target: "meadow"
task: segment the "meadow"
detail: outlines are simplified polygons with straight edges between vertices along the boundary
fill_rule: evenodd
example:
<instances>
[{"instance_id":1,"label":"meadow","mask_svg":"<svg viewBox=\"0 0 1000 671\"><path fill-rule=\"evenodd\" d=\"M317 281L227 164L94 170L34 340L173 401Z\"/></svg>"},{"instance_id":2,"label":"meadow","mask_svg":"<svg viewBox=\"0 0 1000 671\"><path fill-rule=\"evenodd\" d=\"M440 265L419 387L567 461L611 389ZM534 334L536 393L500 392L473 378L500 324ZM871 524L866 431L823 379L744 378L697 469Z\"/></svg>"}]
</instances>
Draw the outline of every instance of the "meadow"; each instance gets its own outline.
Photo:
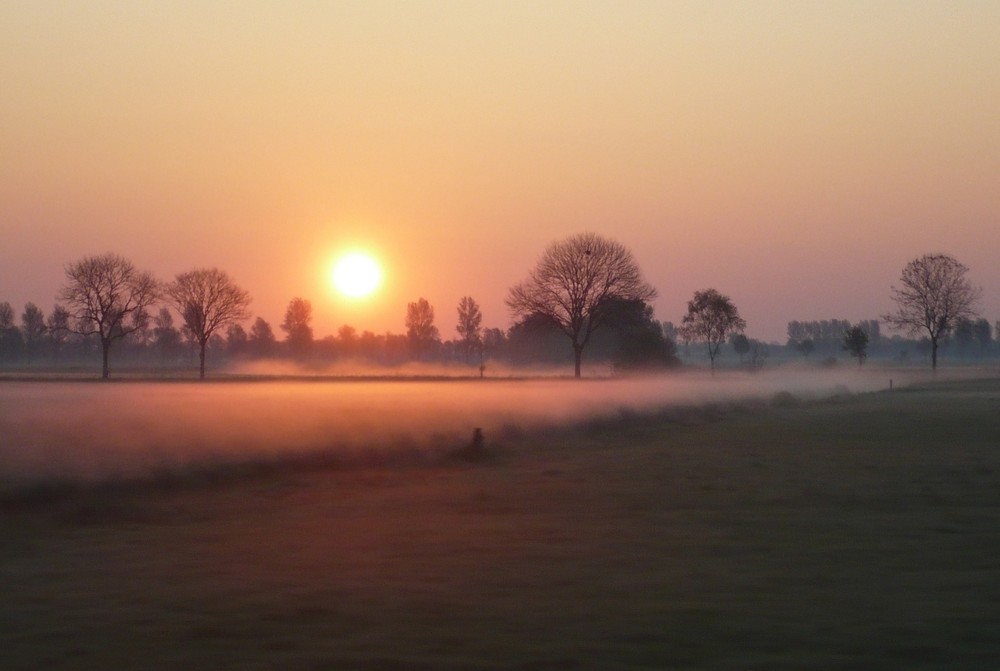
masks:
<instances>
[{"instance_id":1,"label":"meadow","mask_svg":"<svg viewBox=\"0 0 1000 671\"><path fill-rule=\"evenodd\" d=\"M366 388L367 401L330 407L322 384L290 383L275 411L255 396L276 397L271 386L5 383L0 385L3 481L0 491L0 667L7 669L884 669L995 669L1000 649L1000 379L918 382L890 390L873 381L830 385L757 378L745 389L708 382L670 392L657 380L617 386L614 382L498 383L480 388L469 382L419 382ZM472 425L485 427L484 453L470 455L462 450ZM352 441L329 441L333 427L352 424ZM12 448L12 436L46 458L33 459ZM179 409L174 398L193 393L199 401ZM133 407L119 402L118 394L146 397ZM382 413L365 414L377 397ZM450 389L437 406L434 389ZM139 454L127 469L113 465ZM399 435L420 418L420 430ZM236 392L241 404L222 403ZM75 443L87 457L72 458ZM518 397L517 409L500 401Z\"/></svg>"}]
</instances>

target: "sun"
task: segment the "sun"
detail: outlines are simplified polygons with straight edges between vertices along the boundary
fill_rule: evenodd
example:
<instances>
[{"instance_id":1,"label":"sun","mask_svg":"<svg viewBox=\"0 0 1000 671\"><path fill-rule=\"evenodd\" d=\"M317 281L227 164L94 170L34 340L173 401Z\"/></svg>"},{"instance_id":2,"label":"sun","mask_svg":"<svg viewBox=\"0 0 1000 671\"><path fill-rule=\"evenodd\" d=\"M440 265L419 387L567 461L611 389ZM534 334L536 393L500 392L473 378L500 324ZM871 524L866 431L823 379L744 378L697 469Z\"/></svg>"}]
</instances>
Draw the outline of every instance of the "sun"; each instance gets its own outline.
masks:
<instances>
[{"instance_id":1,"label":"sun","mask_svg":"<svg viewBox=\"0 0 1000 671\"><path fill-rule=\"evenodd\" d=\"M351 298L360 298L368 296L376 290L381 283L382 273L378 262L369 254L362 252L351 252L343 256L335 263L332 273L332 281L338 291Z\"/></svg>"}]
</instances>

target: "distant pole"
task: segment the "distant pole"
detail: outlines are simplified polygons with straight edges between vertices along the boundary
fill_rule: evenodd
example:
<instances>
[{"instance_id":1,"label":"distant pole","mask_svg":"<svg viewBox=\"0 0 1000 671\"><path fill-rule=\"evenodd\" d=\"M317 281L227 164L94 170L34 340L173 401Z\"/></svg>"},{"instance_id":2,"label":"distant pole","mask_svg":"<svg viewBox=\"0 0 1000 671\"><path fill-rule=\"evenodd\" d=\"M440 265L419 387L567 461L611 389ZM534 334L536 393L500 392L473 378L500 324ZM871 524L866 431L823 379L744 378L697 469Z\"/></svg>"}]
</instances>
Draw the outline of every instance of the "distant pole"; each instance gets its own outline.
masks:
<instances>
[{"instance_id":1,"label":"distant pole","mask_svg":"<svg viewBox=\"0 0 1000 671\"><path fill-rule=\"evenodd\" d=\"M890 379L890 384L889 388L891 392L893 389L893 381L891 377Z\"/></svg>"}]
</instances>

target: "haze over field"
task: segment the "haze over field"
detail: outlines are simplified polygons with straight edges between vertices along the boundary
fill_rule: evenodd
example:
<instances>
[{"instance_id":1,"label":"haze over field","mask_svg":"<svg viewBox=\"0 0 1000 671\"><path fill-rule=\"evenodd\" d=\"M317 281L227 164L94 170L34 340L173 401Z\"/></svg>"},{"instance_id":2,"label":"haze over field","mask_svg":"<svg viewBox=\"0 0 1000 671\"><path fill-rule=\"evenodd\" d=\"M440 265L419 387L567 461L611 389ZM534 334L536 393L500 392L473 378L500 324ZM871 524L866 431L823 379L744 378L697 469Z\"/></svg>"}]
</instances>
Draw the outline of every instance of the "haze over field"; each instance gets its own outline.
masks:
<instances>
[{"instance_id":1,"label":"haze over field","mask_svg":"<svg viewBox=\"0 0 1000 671\"><path fill-rule=\"evenodd\" d=\"M1000 3L968 0L948 3L614 2L201 3L47 2L12 0L0 5L0 301L51 308L67 263L87 254L116 251L165 279L196 266L225 268L254 298L252 311L275 324L294 295L313 301L316 335L333 334L341 323L376 332L401 330L407 303L422 295L436 306L446 332L459 297L470 294L483 306L484 326L508 327L504 296L529 270L547 243L586 229L613 236L632 249L647 278L658 290L656 318L678 322L691 292L711 286L733 297L755 338L782 340L789 319L873 319L890 309L889 288L906 262L924 253L947 252L969 266L975 284L1000 287L993 240L1000 225ZM328 281L331 262L342 250L366 248L384 263L384 287L369 300L338 297ZM1000 311L1000 291L985 291L982 312L992 320Z\"/></svg>"},{"instance_id":2,"label":"haze over field","mask_svg":"<svg viewBox=\"0 0 1000 671\"><path fill-rule=\"evenodd\" d=\"M841 393L877 390L889 386L886 372L824 374L787 372L712 378L679 375L633 380L602 380L583 383L568 380L456 381L356 381L222 382L208 385L189 382L124 382L108 385L43 382L5 382L0 389L0 484L53 479L92 481L137 476L194 466L283 458L322 453L348 460L379 454L391 458L413 451L436 458L467 445L475 427L483 428L490 445L502 443L505 432L669 408L748 399L768 399L777 391L790 391L806 399Z\"/></svg>"}]
</instances>

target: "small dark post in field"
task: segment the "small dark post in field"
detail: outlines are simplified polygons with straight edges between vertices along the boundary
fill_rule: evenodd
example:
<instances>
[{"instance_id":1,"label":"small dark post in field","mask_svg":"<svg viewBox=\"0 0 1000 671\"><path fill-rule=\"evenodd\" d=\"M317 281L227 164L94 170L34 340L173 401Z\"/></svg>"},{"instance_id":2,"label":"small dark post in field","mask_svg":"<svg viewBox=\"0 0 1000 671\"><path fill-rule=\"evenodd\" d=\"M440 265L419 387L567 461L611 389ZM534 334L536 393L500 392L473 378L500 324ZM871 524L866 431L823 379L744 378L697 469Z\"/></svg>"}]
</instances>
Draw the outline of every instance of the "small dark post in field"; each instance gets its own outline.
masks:
<instances>
[{"instance_id":1,"label":"small dark post in field","mask_svg":"<svg viewBox=\"0 0 1000 671\"><path fill-rule=\"evenodd\" d=\"M464 458L471 461L482 459L485 455L483 430L477 426L473 431L471 442L462 450L461 455Z\"/></svg>"}]
</instances>

